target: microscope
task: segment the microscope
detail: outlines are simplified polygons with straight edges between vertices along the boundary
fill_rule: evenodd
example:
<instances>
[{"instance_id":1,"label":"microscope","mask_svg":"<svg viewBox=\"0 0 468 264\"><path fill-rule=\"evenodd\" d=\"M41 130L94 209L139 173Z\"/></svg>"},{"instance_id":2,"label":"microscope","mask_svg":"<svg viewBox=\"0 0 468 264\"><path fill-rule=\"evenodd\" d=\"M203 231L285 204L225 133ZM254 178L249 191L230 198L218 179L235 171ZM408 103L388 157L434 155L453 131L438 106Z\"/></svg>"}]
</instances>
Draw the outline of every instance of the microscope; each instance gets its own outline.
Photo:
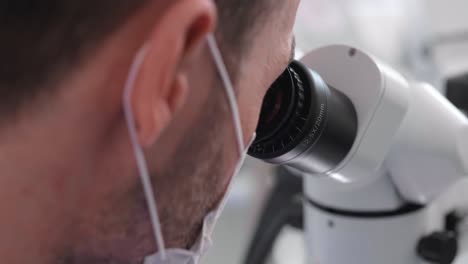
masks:
<instances>
[{"instance_id":1,"label":"microscope","mask_svg":"<svg viewBox=\"0 0 468 264\"><path fill-rule=\"evenodd\" d=\"M265 98L257 131L257 138L249 151L250 156L274 164L283 166L283 179L301 179L301 184L292 188L296 191L301 190L301 202L276 210L276 214L286 214L290 222L304 229L305 236L307 264L422 264L428 263L451 264L459 253L460 225L464 218L464 208L455 208L440 216L440 226L429 225L430 212L428 208L440 195L456 185L468 175L468 118L432 86L424 83L410 83L401 75L372 56L352 47L336 45L317 49L307 54L299 61L293 62L271 87ZM266 218L275 218L274 213ZM291 208L291 214L286 213Z\"/></svg>"}]
</instances>

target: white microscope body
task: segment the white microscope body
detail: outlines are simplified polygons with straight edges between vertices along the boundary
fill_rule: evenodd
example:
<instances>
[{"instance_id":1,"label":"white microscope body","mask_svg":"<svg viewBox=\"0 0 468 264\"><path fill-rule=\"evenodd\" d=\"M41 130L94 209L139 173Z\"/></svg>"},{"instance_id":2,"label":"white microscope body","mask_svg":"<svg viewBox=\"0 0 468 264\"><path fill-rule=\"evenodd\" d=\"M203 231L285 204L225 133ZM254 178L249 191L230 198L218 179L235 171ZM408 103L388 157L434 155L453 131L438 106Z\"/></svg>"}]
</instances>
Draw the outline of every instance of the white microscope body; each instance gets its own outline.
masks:
<instances>
[{"instance_id":1,"label":"white microscope body","mask_svg":"<svg viewBox=\"0 0 468 264\"><path fill-rule=\"evenodd\" d=\"M430 85L419 83L409 84L402 76L372 57L359 50L345 46L330 46L309 52L302 60L305 65L319 74L328 85L342 92L351 100L357 113L358 127L356 139L351 150L343 161L333 170L321 175L304 175L305 195L307 201L305 207L306 252L310 264L415 264L426 263L417 253L417 247L422 237L436 231L428 222L429 216L428 206L440 195L468 175L468 119Z\"/></svg>"}]
</instances>

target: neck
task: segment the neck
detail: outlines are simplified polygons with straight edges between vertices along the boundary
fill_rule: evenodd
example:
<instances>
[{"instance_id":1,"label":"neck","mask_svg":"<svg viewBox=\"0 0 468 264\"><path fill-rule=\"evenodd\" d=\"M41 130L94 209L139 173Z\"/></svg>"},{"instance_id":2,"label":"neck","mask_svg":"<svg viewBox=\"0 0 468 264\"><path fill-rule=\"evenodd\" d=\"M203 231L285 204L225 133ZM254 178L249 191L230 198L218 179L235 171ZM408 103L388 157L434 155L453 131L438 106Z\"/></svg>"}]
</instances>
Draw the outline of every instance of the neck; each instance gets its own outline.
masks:
<instances>
[{"instance_id":1,"label":"neck","mask_svg":"<svg viewBox=\"0 0 468 264\"><path fill-rule=\"evenodd\" d=\"M85 183L87 173L92 167L89 159L79 160L72 157L86 157L86 149L76 149L77 143L72 141L80 139L66 138L62 131L48 131L30 126L26 127L17 127L17 135L6 136L0 146L0 166L1 170L0 181L0 235L0 255L4 263L53 263L50 248L58 249L57 245L63 243L63 237L71 222L79 191ZM81 152L80 156L75 152Z\"/></svg>"},{"instance_id":2,"label":"neck","mask_svg":"<svg viewBox=\"0 0 468 264\"><path fill-rule=\"evenodd\" d=\"M96 112L109 110L94 101L77 100L81 95L72 92L70 97L74 99L60 98L61 102L54 105L49 104L45 110L29 118L22 118L10 127L0 130L0 255L3 263L17 264L24 263L54 263L59 251L66 248L73 239L72 225L79 208L79 202L86 189L90 185L96 172L96 165L103 156L99 151L104 143L102 141L105 123L98 119ZM80 102L82 107L76 107Z\"/></svg>"}]
</instances>

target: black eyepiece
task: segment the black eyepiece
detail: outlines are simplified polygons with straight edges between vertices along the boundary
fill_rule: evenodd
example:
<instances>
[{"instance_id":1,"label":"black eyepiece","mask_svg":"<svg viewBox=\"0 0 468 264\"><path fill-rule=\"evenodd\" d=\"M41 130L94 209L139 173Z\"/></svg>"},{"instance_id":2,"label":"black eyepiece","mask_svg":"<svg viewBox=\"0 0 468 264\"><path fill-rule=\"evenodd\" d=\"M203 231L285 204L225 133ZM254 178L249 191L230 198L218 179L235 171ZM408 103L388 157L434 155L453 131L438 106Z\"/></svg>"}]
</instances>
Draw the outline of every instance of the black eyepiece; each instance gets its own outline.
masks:
<instances>
[{"instance_id":1,"label":"black eyepiece","mask_svg":"<svg viewBox=\"0 0 468 264\"><path fill-rule=\"evenodd\" d=\"M319 75L295 60L273 84L269 90L264 100L257 130L257 137L249 151L250 156L275 164L284 164L309 173L324 173L333 169L344 159L349 152L354 142L357 131L357 117L353 104L344 94L327 85Z\"/></svg>"}]
</instances>

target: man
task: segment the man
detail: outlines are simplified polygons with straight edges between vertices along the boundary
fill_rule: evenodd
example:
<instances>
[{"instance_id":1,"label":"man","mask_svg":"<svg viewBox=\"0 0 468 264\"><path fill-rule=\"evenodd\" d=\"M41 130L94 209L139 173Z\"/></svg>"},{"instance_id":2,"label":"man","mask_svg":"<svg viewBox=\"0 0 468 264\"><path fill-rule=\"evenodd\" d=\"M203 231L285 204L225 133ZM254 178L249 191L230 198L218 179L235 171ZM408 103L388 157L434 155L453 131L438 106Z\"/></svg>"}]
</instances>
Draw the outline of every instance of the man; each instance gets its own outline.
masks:
<instances>
[{"instance_id":1,"label":"man","mask_svg":"<svg viewBox=\"0 0 468 264\"><path fill-rule=\"evenodd\" d=\"M144 49L144 57L137 70L137 76L130 99L138 140L143 149L148 166L166 247L189 249L198 241L205 216L216 207L224 196L239 158L232 116L221 79L206 42L209 33L214 32L234 87L246 145L255 129L262 100L269 86L289 63L292 46L292 29L299 1L247 0L73 0L0 0L0 206L0 255L2 263L69 264L142 263L146 256L158 251L131 143L121 97L136 55Z\"/></svg>"}]
</instances>

